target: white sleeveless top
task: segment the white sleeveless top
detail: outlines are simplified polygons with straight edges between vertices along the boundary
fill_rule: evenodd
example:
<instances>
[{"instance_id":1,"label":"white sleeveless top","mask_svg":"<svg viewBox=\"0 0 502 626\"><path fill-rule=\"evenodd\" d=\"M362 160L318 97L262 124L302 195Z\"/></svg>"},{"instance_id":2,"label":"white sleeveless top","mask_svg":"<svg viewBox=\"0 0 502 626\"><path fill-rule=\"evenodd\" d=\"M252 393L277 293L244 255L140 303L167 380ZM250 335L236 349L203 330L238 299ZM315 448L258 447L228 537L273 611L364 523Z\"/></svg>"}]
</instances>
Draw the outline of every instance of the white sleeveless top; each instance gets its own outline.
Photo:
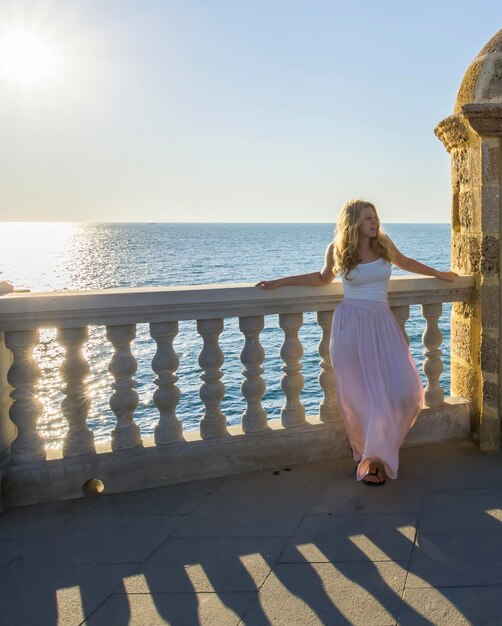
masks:
<instances>
[{"instance_id":1,"label":"white sleeveless top","mask_svg":"<svg viewBox=\"0 0 502 626\"><path fill-rule=\"evenodd\" d=\"M359 264L349 272L348 281L342 273L342 279L344 290L344 297L348 299L358 299L387 302L387 291L391 273L392 264L381 258L372 262Z\"/></svg>"}]
</instances>

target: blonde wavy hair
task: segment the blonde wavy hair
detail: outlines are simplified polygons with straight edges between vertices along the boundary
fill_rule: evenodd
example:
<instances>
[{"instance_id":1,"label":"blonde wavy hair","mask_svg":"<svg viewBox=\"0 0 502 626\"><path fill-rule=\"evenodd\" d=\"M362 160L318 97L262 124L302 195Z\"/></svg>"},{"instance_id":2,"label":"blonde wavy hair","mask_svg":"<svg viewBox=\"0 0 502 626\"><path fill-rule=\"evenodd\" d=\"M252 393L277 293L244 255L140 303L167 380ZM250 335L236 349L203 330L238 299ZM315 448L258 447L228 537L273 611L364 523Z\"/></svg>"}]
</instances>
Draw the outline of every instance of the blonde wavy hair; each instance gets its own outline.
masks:
<instances>
[{"instance_id":1,"label":"blonde wavy hair","mask_svg":"<svg viewBox=\"0 0 502 626\"><path fill-rule=\"evenodd\" d=\"M378 225L376 237L370 240L370 248L378 257L392 262L392 255L389 241L386 235L380 228L380 222L376 208L372 203L361 199L354 199L347 202L341 210L335 230L333 251L334 259L334 275L342 274L347 279L350 271L361 262L357 249L359 238L358 228L364 222L364 211L367 207L374 209L377 219Z\"/></svg>"}]
</instances>

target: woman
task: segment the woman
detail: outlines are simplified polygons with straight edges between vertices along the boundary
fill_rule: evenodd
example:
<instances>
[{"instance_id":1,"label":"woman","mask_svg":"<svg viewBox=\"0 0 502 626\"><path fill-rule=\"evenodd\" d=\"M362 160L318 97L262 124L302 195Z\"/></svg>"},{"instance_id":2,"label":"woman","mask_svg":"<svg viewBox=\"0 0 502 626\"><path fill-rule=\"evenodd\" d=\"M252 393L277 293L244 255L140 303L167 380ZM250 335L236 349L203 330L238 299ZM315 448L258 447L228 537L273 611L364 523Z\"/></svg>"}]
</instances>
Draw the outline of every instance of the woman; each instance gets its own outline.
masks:
<instances>
[{"instance_id":1,"label":"woman","mask_svg":"<svg viewBox=\"0 0 502 626\"><path fill-rule=\"evenodd\" d=\"M403 255L387 235L380 230L380 223L375 206L367 201L356 199L348 202L342 209L338 219L335 239L326 248L324 268L320 272L286 277L269 281L261 281L256 285L268 290L287 285L310 286L321 286L332 282L341 273L344 289L344 300L335 308L330 341L330 353L333 366L338 403L357 465L357 479L370 486L385 485L385 474L394 480L397 476L399 449L421 410L423 402L423 388L417 371L400 328L387 303L387 290L393 264L404 270L453 282L457 274L453 272L442 272Z\"/></svg>"}]
</instances>

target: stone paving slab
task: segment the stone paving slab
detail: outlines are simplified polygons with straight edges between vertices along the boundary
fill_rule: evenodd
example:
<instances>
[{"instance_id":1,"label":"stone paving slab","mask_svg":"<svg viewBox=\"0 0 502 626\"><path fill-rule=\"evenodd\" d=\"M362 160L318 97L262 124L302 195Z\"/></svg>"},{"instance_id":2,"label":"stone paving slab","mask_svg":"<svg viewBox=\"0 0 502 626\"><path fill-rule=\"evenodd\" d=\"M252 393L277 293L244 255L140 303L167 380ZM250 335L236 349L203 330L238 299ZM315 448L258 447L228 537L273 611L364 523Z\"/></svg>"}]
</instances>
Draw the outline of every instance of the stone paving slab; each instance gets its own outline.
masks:
<instances>
[{"instance_id":1,"label":"stone paving slab","mask_svg":"<svg viewBox=\"0 0 502 626\"><path fill-rule=\"evenodd\" d=\"M141 563L173 533L180 527L181 521L179 517L144 517L139 524L137 517L109 517L97 515L89 518L79 518L69 521L27 553L25 557L40 562L64 564L65 563Z\"/></svg>"},{"instance_id":2,"label":"stone paving slab","mask_svg":"<svg viewBox=\"0 0 502 626\"><path fill-rule=\"evenodd\" d=\"M76 626L82 623L84 619L103 603L122 582L123 578L132 572L136 566L124 564L118 565L87 564L71 565L49 565L29 560L21 560L0 571L0 624L7 626L52 626L59 624L66 626Z\"/></svg>"},{"instance_id":3,"label":"stone paving slab","mask_svg":"<svg viewBox=\"0 0 502 626\"><path fill-rule=\"evenodd\" d=\"M335 563L345 561L406 561L410 559L415 539L417 520L417 515L332 515L321 516L317 515L305 517L280 558L280 563L293 562L330 562Z\"/></svg>"},{"instance_id":4,"label":"stone paving slab","mask_svg":"<svg viewBox=\"0 0 502 626\"><path fill-rule=\"evenodd\" d=\"M497 474L502 478L502 465L499 455L485 454L481 453L471 441L463 441L450 444L436 445L406 449L401 451L400 458L399 478L393 482L403 484L402 481L409 481L413 488L423 493L428 493L432 491L472 491L488 488L488 480Z\"/></svg>"},{"instance_id":5,"label":"stone paving slab","mask_svg":"<svg viewBox=\"0 0 502 626\"><path fill-rule=\"evenodd\" d=\"M473 528L480 532L491 531L502 531L502 493L493 493L486 491L466 491L461 493L453 492L442 492L430 494L424 498L420 513L420 531L456 531L469 530Z\"/></svg>"},{"instance_id":6,"label":"stone paving slab","mask_svg":"<svg viewBox=\"0 0 502 626\"><path fill-rule=\"evenodd\" d=\"M86 626L158 626L166 624L171 624L177 626L193 626L199 624L203 626L237 626L250 604L256 597L256 593L185 593L169 594L132 594L127 597L123 596L113 595L94 613L85 622Z\"/></svg>"},{"instance_id":7,"label":"stone paving slab","mask_svg":"<svg viewBox=\"0 0 502 626\"><path fill-rule=\"evenodd\" d=\"M281 564L276 566L261 589L259 596L244 617L243 623L247 626L262 626L266 624L281 626L287 625L324 624L363 626L388 626L396 623L406 576L406 564L390 563L345 563L336 565L329 563L297 564Z\"/></svg>"},{"instance_id":8,"label":"stone paving slab","mask_svg":"<svg viewBox=\"0 0 502 626\"><path fill-rule=\"evenodd\" d=\"M274 536L291 536L303 517L311 501L312 496L320 486L332 480L329 475L335 473L332 461L328 472L322 472L315 482L315 473L308 467L306 478L301 476L302 472L295 468L290 471L280 471L277 475L272 471L251 473L246 475L229 477L218 490L190 515L185 530L187 534L203 537Z\"/></svg>"},{"instance_id":9,"label":"stone paving slab","mask_svg":"<svg viewBox=\"0 0 502 626\"><path fill-rule=\"evenodd\" d=\"M279 466L274 469L265 470L227 476L219 491L219 495L223 493L228 496L238 496L249 494L257 495L257 487L261 497L267 497L273 495L282 494L284 498L290 498L296 495L308 496L309 494L316 493L324 486L329 485L338 480L343 480L354 464L350 459L332 459L323 461L318 461L297 466Z\"/></svg>"},{"instance_id":10,"label":"stone paving slab","mask_svg":"<svg viewBox=\"0 0 502 626\"><path fill-rule=\"evenodd\" d=\"M75 517L84 515L97 504L96 500L82 498L82 499L32 506L9 508L0 517L0 538L24 540L31 543L45 536Z\"/></svg>"},{"instance_id":11,"label":"stone paving slab","mask_svg":"<svg viewBox=\"0 0 502 626\"><path fill-rule=\"evenodd\" d=\"M479 532L474 528L469 531L456 531L438 532L426 531L418 533L416 546L412 555L406 587L436 587L502 585L502 531L492 532Z\"/></svg>"},{"instance_id":12,"label":"stone paving slab","mask_svg":"<svg viewBox=\"0 0 502 626\"><path fill-rule=\"evenodd\" d=\"M500 626L502 622L502 587L458 587L452 588L405 589L403 604L401 608L399 623L403 626L421 626L433 624L444 626Z\"/></svg>"},{"instance_id":13,"label":"stone paving slab","mask_svg":"<svg viewBox=\"0 0 502 626\"><path fill-rule=\"evenodd\" d=\"M355 471L344 480L330 485L312 497L312 503L308 512L311 515L335 514L340 515L359 513L372 514L386 514L417 513L420 508L424 490L417 488L416 482L409 479L387 480L385 486L378 488L368 487L361 483L355 486Z\"/></svg>"},{"instance_id":14,"label":"stone paving slab","mask_svg":"<svg viewBox=\"0 0 502 626\"><path fill-rule=\"evenodd\" d=\"M185 484L175 485L167 487L134 492L126 494L113 494L98 500L93 510L99 510L100 514L119 516L125 515L130 516L156 516L189 515L204 503L205 499L210 498L223 483L225 479L211 479Z\"/></svg>"},{"instance_id":15,"label":"stone paving slab","mask_svg":"<svg viewBox=\"0 0 502 626\"><path fill-rule=\"evenodd\" d=\"M275 510L268 505L256 504L258 505L237 503L235 508L225 510L225 515L221 516L221 511L216 502L213 506L201 507L194 515L189 517L183 531L187 535L202 537L244 537L248 536L267 537L291 536L305 514L304 506L300 503L291 502Z\"/></svg>"},{"instance_id":16,"label":"stone paving slab","mask_svg":"<svg viewBox=\"0 0 502 626\"><path fill-rule=\"evenodd\" d=\"M124 590L128 593L191 592L256 592L264 582L287 541L287 538L248 537L242 538L174 538L166 540L163 544L131 578L124 581Z\"/></svg>"},{"instance_id":17,"label":"stone paving slab","mask_svg":"<svg viewBox=\"0 0 502 626\"><path fill-rule=\"evenodd\" d=\"M25 540L7 539L0 539L0 568L1 568L21 557L28 551L33 544Z\"/></svg>"}]
</instances>

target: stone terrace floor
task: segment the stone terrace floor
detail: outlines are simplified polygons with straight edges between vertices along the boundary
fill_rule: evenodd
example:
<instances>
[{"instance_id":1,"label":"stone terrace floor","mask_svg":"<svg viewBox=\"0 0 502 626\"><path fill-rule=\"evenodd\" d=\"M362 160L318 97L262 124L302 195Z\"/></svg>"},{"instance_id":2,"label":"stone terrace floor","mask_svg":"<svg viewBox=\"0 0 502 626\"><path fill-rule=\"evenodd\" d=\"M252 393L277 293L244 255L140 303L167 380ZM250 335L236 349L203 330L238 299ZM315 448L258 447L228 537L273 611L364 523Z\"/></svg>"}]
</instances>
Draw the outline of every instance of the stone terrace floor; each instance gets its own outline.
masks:
<instances>
[{"instance_id":1,"label":"stone terrace floor","mask_svg":"<svg viewBox=\"0 0 502 626\"><path fill-rule=\"evenodd\" d=\"M0 520L0 625L12 626L66 624L113 625L199 624L224 625L355 624L359 625L502 624L502 455L482 455L470 441L403 450L400 477L380 488L369 488L354 480L354 464L349 460L333 460L258 472L121 495L106 495L62 503L7 510Z\"/></svg>"}]
</instances>

